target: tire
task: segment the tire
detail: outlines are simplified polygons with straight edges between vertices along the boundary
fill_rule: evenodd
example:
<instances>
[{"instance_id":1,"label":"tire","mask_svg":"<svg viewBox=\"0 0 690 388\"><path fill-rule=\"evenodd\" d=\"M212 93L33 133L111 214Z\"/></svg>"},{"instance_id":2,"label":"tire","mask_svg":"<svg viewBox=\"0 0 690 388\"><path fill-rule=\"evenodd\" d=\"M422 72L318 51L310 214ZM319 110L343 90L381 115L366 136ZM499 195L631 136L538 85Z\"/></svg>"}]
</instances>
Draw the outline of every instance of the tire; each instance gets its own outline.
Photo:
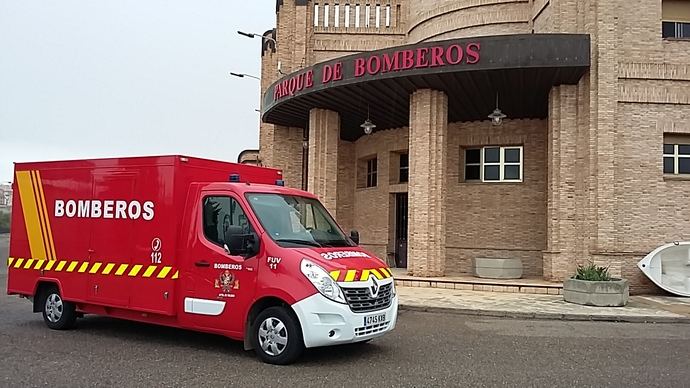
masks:
<instances>
[{"instance_id":1,"label":"tire","mask_svg":"<svg viewBox=\"0 0 690 388\"><path fill-rule=\"evenodd\" d=\"M280 365L286 365L292 363L301 355L304 350L304 346L301 328L297 319L291 311L283 307L269 307L261 312L257 317L252 327L252 338L253 346L258 357L265 363Z\"/></svg>"},{"instance_id":2,"label":"tire","mask_svg":"<svg viewBox=\"0 0 690 388\"><path fill-rule=\"evenodd\" d=\"M50 329L59 330L64 330L73 328L75 326L77 317L76 308L75 304L63 300L56 286L51 286L42 292L41 304L40 304L44 321Z\"/></svg>"}]
</instances>

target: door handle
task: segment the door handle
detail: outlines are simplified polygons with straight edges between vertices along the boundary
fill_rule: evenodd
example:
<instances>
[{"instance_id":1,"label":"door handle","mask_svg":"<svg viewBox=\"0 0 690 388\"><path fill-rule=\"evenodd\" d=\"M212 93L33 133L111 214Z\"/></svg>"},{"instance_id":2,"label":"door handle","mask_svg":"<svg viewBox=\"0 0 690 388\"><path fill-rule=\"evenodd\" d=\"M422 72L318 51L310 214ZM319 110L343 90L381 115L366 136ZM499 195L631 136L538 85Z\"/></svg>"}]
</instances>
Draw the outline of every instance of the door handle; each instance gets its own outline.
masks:
<instances>
[{"instance_id":1,"label":"door handle","mask_svg":"<svg viewBox=\"0 0 690 388\"><path fill-rule=\"evenodd\" d=\"M210 265L209 261L201 260L195 262L195 266L200 267L209 267Z\"/></svg>"}]
</instances>

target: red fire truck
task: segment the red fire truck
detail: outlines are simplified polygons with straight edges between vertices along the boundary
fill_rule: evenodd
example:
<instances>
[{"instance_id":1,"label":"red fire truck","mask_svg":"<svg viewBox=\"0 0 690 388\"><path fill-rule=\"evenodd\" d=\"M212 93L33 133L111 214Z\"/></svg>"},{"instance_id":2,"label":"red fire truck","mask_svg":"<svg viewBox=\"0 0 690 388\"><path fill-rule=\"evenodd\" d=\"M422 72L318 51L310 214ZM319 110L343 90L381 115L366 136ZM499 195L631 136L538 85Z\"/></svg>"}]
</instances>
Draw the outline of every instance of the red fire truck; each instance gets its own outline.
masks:
<instances>
[{"instance_id":1,"label":"red fire truck","mask_svg":"<svg viewBox=\"0 0 690 388\"><path fill-rule=\"evenodd\" d=\"M385 263L359 247L356 231L347 236L313 194L283 186L280 170L180 156L162 156L16 164L7 292L32 300L34 312L42 312L45 323L52 329L69 329L86 313L214 333L244 341L245 349L255 349L259 358L268 363L286 364L295 360L305 348L366 341L391 331L396 323L398 304L393 278Z\"/></svg>"}]
</instances>

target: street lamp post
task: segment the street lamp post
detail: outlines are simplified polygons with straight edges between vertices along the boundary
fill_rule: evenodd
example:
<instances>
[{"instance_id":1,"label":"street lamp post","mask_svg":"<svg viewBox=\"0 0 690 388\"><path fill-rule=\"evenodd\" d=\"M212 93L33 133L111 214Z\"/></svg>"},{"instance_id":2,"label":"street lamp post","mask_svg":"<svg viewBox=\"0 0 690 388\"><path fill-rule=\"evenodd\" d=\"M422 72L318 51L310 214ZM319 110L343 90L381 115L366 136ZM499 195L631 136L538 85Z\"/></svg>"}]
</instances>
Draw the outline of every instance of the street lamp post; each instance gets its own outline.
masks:
<instances>
[{"instance_id":1,"label":"street lamp post","mask_svg":"<svg viewBox=\"0 0 690 388\"><path fill-rule=\"evenodd\" d=\"M238 34L251 38L258 37L256 36L263 38L261 39L267 40L273 42L277 47L277 43L275 39L269 36L266 36L262 34L250 33L241 31L237 31Z\"/></svg>"},{"instance_id":2,"label":"street lamp post","mask_svg":"<svg viewBox=\"0 0 690 388\"><path fill-rule=\"evenodd\" d=\"M240 73L230 72L230 75L235 76L241 78L247 77L252 78L259 80L260 80L260 78L256 76L248 74L242 73Z\"/></svg>"},{"instance_id":3,"label":"street lamp post","mask_svg":"<svg viewBox=\"0 0 690 388\"><path fill-rule=\"evenodd\" d=\"M277 41L272 37L261 34L245 32L241 31L238 30L237 33L244 36L251 38L257 37L261 37L263 41L268 41L273 42L274 46L274 48L277 47ZM282 70L280 65L280 61L278 61L278 68L277 70L279 74L283 75L285 74Z\"/></svg>"}]
</instances>

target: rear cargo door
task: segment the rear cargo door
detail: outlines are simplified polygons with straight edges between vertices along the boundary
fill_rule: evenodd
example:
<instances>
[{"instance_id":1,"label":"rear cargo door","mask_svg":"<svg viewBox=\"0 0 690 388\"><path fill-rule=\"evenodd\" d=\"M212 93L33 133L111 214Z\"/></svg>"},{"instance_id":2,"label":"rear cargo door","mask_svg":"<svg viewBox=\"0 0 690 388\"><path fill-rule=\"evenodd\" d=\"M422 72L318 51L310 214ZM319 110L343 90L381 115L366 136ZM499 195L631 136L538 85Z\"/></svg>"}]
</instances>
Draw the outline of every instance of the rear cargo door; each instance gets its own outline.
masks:
<instances>
[{"instance_id":1,"label":"rear cargo door","mask_svg":"<svg viewBox=\"0 0 690 388\"><path fill-rule=\"evenodd\" d=\"M136 180L136 173L121 173L93 174L93 190L92 197L100 204L90 203L90 207L100 208L100 210L89 209L94 216L91 220L92 224L90 236L90 248L88 252L88 258L91 263L88 272L88 283L89 289L87 296L90 301L117 306L127 306L129 302L129 291L133 280L127 275L128 271L120 271L120 275L116 275L122 264L131 266L133 250L132 246L135 221L127 218L115 218L116 201L133 198Z\"/></svg>"}]
</instances>

